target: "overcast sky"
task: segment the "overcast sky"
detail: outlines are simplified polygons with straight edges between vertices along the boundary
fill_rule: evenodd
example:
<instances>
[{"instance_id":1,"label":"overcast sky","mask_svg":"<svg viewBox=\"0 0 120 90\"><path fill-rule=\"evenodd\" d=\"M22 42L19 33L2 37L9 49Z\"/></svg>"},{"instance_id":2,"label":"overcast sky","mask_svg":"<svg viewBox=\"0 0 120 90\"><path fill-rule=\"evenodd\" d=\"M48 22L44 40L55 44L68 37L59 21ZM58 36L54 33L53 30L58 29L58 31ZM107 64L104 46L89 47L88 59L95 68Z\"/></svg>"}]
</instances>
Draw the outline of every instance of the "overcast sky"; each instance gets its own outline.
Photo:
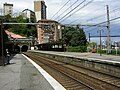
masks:
<instances>
[{"instance_id":1,"label":"overcast sky","mask_svg":"<svg viewBox=\"0 0 120 90\"><path fill-rule=\"evenodd\" d=\"M105 14L106 14L106 5L109 5L110 11L114 10L115 9L120 8L120 0L94 0L94 1L84 8L79 10L79 12L77 9L70 14L74 13L74 14L72 15L67 19L61 22L62 23L72 23L70 22L77 23L83 23L83 24L88 22L89 23L96 23L96 19L99 23L100 22L107 17L105 16L107 15L104 15L104 16L100 18L94 19L95 18L101 15ZM15 5L13 6L14 10L14 13L21 11L28 8L29 9L34 10L34 0L0 0L0 8L3 8L3 4L6 2ZM44 0L47 6L47 18L50 19L51 19L54 14L69 0ZM84 0L71 0L70 1L64 8L65 9L63 9L55 15L53 19L58 20L60 19L67 13ZM82 7L84 5L90 1L93 1L91 0L86 0L86 2L79 6L78 9ZM111 13L111 17L114 17L116 13L117 16L118 14L118 12L115 12L113 16ZM76 1L79 1L73 6L72 6L71 5ZM70 5L71 7L71 8L69 8L65 13L64 11L69 7L70 7ZM63 14L60 16L58 15ZM75 14L74 12L75 12L76 12Z\"/></svg>"},{"instance_id":2,"label":"overcast sky","mask_svg":"<svg viewBox=\"0 0 120 90\"><path fill-rule=\"evenodd\" d=\"M70 13L69 16L70 14L72 15L68 18L64 20L63 18L60 22L63 24L71 24L69 23L74 24L96 24L107 20L106 7L106 5L109 5L110 13L110 19L116 18L116 17L120 16L120 0L93 0L94 1L85 7L83 8L82 7L90 1L92 1L92 0L86 0L83 4L79 6L76 10ZM52 18L54 20L59 20L65 15L73 9L84 0L70 0L70 1L61 11L56 14L55 13L69 0L44 0L46 4L47 8L47 18L50 19ZM14 13L19 12L23 10L28 8L29 9L34 10L34 0L0 0L0 8L3 8L3 4L6 2L12 4L13 4L14 12ZM117 20L113 22L111 22L111 28L114 28L114 24L115 25L119 26L120 22L120 19ZM77 1L77 3L72 6L71 5L75 2ZM94 35L96 33L94 32L90 32ZM117 27L116 31L119 30L119 27ZM114 34L114 32L110 33L113 34ZM71 7L68 9L66 8ZM106 32L103 33L106 34ZM52 16L55 15L54 17ZM80 9L81 7L82 9ZM78 10L79 9L81 10Z\"/></svg>"}]
</instances>

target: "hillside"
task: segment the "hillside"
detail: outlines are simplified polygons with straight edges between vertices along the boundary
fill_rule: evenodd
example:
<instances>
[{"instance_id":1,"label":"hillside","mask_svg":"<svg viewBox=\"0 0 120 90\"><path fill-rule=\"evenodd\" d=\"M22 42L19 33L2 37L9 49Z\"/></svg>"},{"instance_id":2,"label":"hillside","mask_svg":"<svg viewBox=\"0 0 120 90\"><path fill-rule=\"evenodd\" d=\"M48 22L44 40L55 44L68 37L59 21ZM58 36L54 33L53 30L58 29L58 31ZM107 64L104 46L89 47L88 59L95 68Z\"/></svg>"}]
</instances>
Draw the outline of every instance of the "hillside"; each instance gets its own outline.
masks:
<instances>
[{"instance_id":1,"label":"hillside","mask_svg":"<svg viewBox=\"0 0 120 90\"><path fill-rule=\"evenodd\" d=\"M37 37L37 30L35 25L27 25L21 24L23 25L5 25L4 28L5 30L9 29L9 31L14 33L17 34L27 37L31 36L36 37ZM4 22L10 23L8 22L12 23L10 22L15 23L28 23L29 22L28 18L25 19L21 16L14 18L13 18L8 15L6 16L5 17L3 21Z\"/></svg>"}]
</instances>

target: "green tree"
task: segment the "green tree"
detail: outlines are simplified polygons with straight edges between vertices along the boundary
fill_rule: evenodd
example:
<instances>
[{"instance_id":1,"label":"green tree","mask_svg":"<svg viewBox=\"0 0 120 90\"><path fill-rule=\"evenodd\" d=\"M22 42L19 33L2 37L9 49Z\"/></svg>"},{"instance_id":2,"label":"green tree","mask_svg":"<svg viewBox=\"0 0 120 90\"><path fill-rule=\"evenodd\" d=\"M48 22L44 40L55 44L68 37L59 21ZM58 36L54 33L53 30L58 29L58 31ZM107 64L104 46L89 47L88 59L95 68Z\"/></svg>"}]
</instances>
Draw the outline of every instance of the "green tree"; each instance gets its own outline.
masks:
<instances>
[{"instance_id":1,"label":"green tree","mask_svg":"<svg viewBox=\"0 0 120 90\"><path fill-rule=\"evenodd\" d=\"M4 28L7 29L8 29L14 33L24 36L28 37L31 36L37 37L37 31L36 26L31 25L27 25L21 24L23 25L5 25ZM6 15L4 19L4 22L8 22L9 24L9 22L18 23L25 23L29 22L29 21L28 17L27 19L24 19L22 15L19 16L15 18L13 18L9 15Z\"/></svg>"},{"instance_id":2,"label":"green tree","mask_svg":"<svg viewBox=\"0 0 120 90\"><path fill-rule=\"evenodd\" d=\"M7 16L4 16L3 22L11 22L12 20L11 16L9 15L5 15ZM4 29L8 29L11 28L11 25L4 25Z\"/></svg>"},{"instance_id":3,"label":"green tree","mask_svg":"<svg viewBox=\"0 0 120 90\"><path fill-rule=\"evenodd\" d=\"M62 31L63 43L64 41L67 45L72 46L86 46L87 42L86 36L85 33L82 28L66 27L68 28L63 29Z\"/></svg>"}]
</instances>

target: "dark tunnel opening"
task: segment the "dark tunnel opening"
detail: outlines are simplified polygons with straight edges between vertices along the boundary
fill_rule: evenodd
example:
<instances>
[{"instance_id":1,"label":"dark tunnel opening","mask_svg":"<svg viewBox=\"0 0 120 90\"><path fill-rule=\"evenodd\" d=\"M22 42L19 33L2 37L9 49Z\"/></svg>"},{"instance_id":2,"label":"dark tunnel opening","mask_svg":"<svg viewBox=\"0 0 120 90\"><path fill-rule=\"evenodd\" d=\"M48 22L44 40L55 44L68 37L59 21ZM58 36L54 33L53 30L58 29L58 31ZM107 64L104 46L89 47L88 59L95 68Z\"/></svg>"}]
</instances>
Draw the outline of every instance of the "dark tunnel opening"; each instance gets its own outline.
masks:
<instances>
[{"instance_id":1,"label":"dark tunnel opening","mask_svg":"<svg viewBox=\"0 0 120 90\"><path fill-rule=\"evenodd\" d=\"M27 52L28 48L28 46L27 45L23 45L21 49L22 52Z\"/></svg>"},{"instance_id":2,"label":"dark tunnel opening","mask_svg":"<svg viewBox=\"0 0 120 90\"><path fill-rule=\"evenodd\" d=\"M14 51L15 53L19 53L20 51L20 47L17 45L14 46Z\"/></svg>"}]
</instances>

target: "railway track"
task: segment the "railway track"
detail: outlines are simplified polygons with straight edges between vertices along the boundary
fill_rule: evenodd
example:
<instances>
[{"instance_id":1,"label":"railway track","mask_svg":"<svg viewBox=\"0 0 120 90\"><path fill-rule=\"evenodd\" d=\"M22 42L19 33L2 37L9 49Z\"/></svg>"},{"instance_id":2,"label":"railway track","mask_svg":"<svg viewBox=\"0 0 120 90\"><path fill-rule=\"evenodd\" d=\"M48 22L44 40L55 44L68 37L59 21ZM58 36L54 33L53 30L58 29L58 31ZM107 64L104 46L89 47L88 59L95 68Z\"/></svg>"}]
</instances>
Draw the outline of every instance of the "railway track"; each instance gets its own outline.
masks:
<instances>
[{"instance_id":1,"label":"railway track","mask_svg":"<svg viewBox=\"0 0 120 90\"><path fill-rule=\"evenodd\" d=\"M32 52L30 53L26 53L27 57L28 56L41 66L57 80L68 90L94 90L92 89L99 90L119 90L120 88L120 78L119 78L105 74L95 71L94 71L84 68L77 67L67 64L53 60L52 60L48 58L43 57L36 53L32 53Z\"/></svg>"}]
</instances>

